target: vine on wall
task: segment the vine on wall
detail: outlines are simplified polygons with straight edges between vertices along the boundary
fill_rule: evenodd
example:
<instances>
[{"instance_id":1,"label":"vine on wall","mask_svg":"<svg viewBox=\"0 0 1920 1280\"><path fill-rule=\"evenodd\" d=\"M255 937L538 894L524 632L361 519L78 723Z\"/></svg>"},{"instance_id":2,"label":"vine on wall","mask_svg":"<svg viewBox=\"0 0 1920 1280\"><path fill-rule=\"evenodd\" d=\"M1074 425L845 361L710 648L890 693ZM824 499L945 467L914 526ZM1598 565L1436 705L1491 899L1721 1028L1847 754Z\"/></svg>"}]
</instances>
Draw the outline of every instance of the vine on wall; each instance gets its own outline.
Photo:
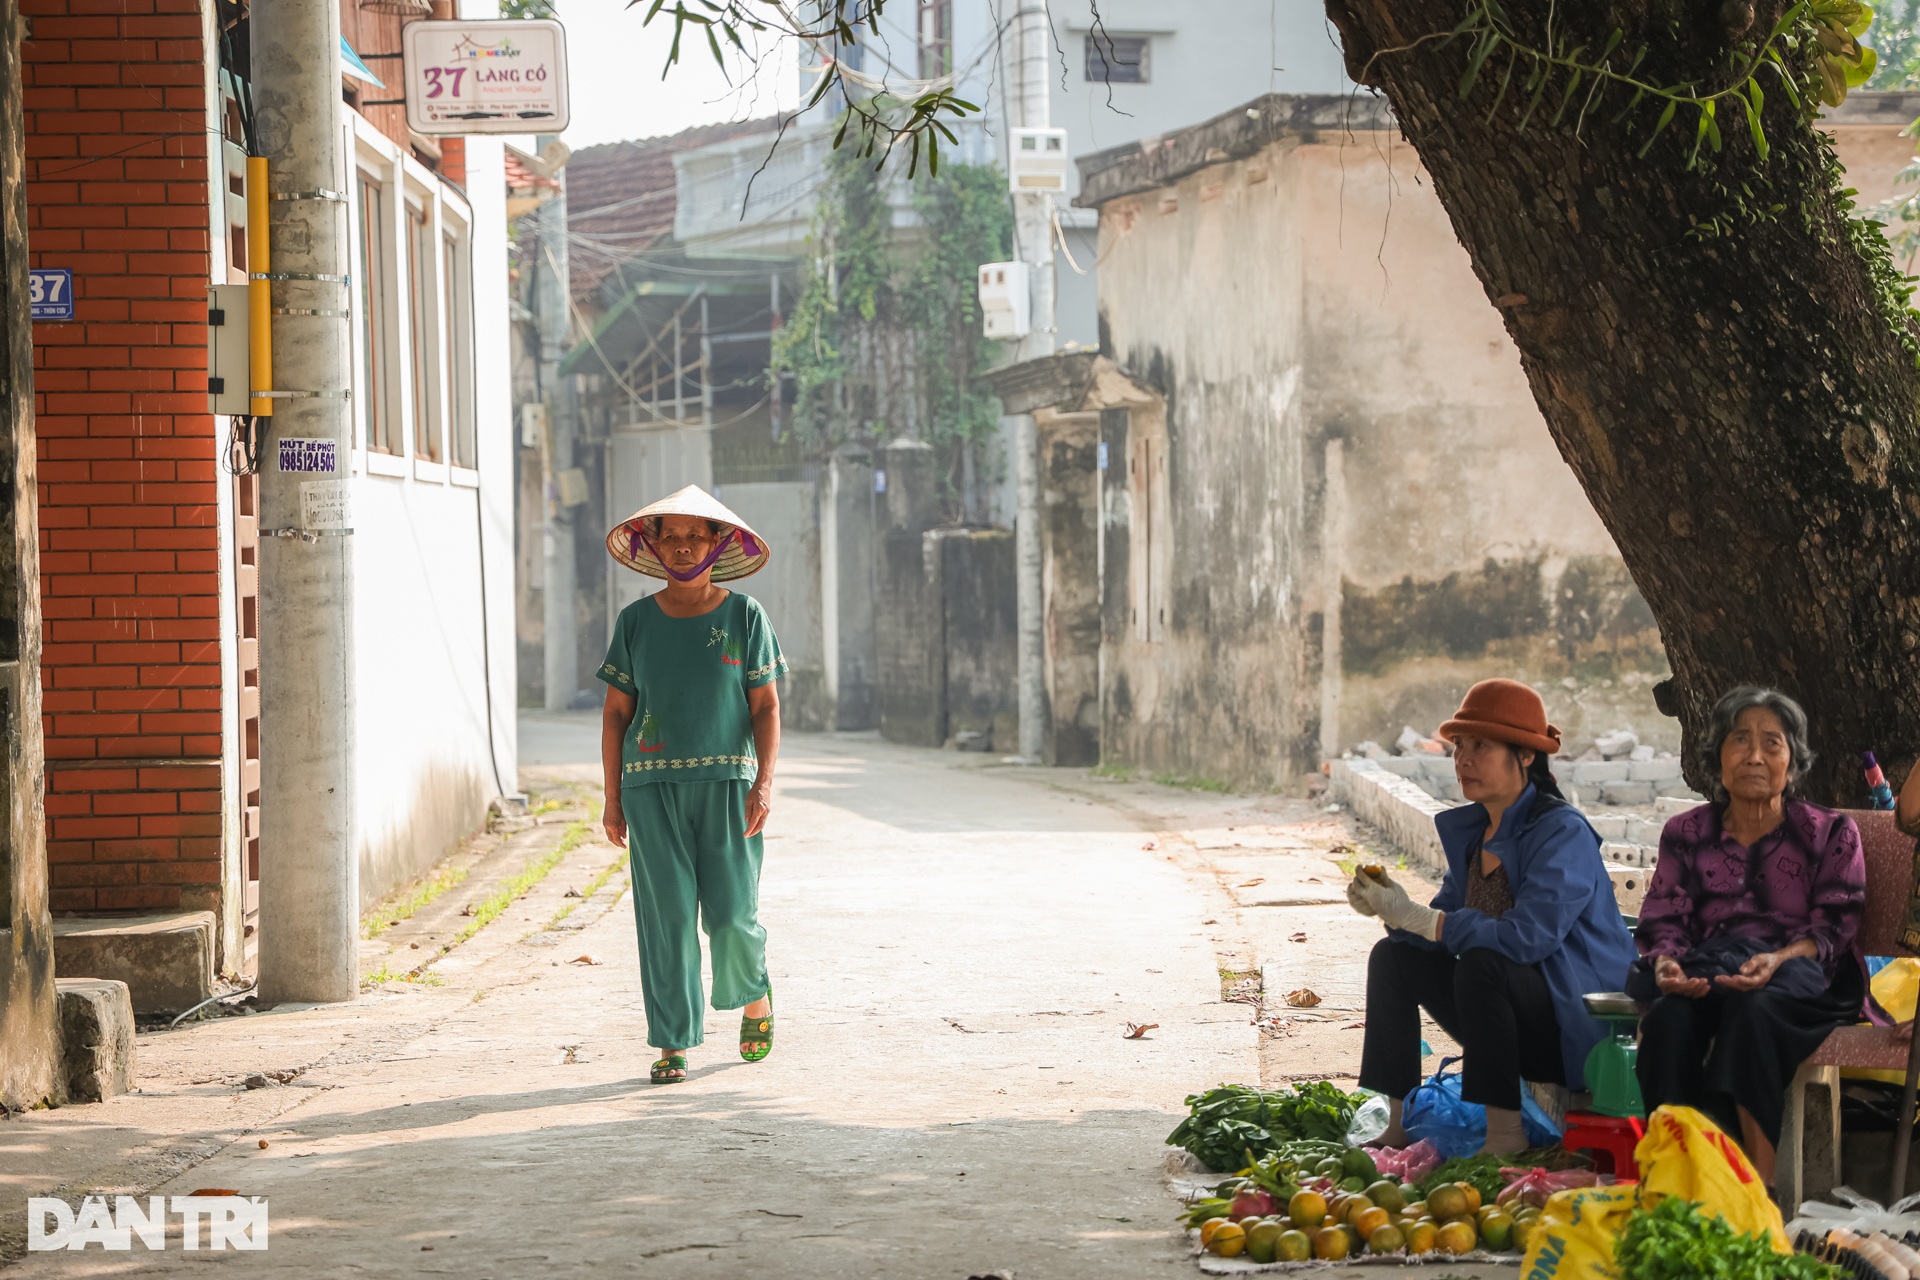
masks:
<instances>
[{"instance_id":1,"label":"vine on wall","mask_svg":"<svg viewBox=\"0 0 1920 1280\"><path fill-rule=\"evenodd\" d=\"M794 310L775 337L774 368L794 379L794 426L808 448L823 451L848 442L879 444L902 436L921 440L938 450L949 517L978 518L978 502L968 502L996 478L982 443L998 428L998 402L978 378L991 365L1001 345L983 338L975 283L978 265L1011 256L1012 221L1004 175L995 167L951 164L909 176L893 167L876 170L849 149L834 153L811 237L812 250ZM903 203L914 212L913 226L895 229L896 208Z\"/></svg>"}]
</instances>

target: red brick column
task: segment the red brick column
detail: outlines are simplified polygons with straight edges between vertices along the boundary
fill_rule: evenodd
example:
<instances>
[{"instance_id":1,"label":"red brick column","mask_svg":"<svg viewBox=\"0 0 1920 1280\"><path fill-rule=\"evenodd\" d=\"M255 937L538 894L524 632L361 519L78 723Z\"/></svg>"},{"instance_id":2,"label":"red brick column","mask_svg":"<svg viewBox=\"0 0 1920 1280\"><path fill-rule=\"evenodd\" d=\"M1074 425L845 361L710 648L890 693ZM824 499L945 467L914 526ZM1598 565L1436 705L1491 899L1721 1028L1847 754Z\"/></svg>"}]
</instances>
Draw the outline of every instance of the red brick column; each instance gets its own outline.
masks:
<instances>
[{"instance_id":1,"label":"red brick column","mask_svg":"<svg viewBox=\"0 0 1920 1280\"><path fill-rule=\"evenodd\" d=\"M35 325L49 850L55 911L178 907L183 886L220 883L220 768L221 748L215 425L206 408L205 296L210 275L208 171L210 144L199 0L21 0L33 34L24 46L31 264L73 270L77 320Z\"/></svg>"}]
</instances>

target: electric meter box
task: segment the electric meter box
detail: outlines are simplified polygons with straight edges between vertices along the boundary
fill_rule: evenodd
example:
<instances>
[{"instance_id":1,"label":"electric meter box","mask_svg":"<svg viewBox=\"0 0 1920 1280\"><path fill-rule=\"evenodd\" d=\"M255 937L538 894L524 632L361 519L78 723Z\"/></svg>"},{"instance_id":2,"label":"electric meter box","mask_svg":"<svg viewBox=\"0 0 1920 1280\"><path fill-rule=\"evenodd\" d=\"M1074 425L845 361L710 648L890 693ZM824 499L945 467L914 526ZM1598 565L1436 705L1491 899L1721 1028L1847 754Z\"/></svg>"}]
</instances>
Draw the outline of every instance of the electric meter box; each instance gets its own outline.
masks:
<instances>
[{"instance_id":1,"label":"electric meter box","mask_svg":"<svg viewBox=\"0 0 1920 1280\"><path fill-rule=\"evenodd\" d=\"M249 312L249 285L209 285L208 302L208 411L213 414L246 415L252 414Z\"/></svg>"},{"instance_id":2,"label":"electric meter box","mask_svg":"<svg viewBox=\"0 0 1920 1280\"><path fill-rule=\"evenodd\" d=\"M985 263L977 270L978 298L983 314L984 336L991 339L1025 337L1030 331L1030 296L1028 266L1022 262Z\"/></svg>"},{"instance_id":3,"label":"electric meter box","mask_svg":"<svg viewBox=\"0 0 1920 1280\"><path fill-rule=\"evenodd\" d=\"M1015 128L1010 131L1008 169L1010 189L1015 192L1066 192L1069 157L1066 130L1050 128Z\"/></svg>"}]
</instances>

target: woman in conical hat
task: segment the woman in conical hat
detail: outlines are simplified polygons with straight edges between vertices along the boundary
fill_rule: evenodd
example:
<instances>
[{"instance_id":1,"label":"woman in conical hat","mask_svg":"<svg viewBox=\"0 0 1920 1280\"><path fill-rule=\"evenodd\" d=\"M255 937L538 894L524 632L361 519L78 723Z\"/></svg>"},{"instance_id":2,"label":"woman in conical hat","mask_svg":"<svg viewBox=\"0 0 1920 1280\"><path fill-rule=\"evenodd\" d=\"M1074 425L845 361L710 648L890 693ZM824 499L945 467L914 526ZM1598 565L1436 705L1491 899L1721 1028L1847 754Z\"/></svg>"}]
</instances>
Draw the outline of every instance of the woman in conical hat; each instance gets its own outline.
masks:
<instances>
[{"instance_id":1,"label":"woman in conical hat","mask_svg":"<svg viewBox=\"0 0 1920 1280\"><path fill-rule=\"evenodd\" d=\"M716 1010L743 1009L739 1051L746 1061L762 1061L772 1048L773 1020L763 930L757 920L758 881L780 733L776 680L787 668L772 627L757 601L717 584L744 577L765 566L770 548L741 518L695 485L641 509L608 533L608 551L623 565L667 584L621 611L599 678L609 686L603 712L604 824L609 839L629 847L649 1043L662 1051L650 1074L654 1084L686 1079L686 1050L703 1042L703 993L696 921L703 918L709 935Z\"/></svg>"}]
</instances>

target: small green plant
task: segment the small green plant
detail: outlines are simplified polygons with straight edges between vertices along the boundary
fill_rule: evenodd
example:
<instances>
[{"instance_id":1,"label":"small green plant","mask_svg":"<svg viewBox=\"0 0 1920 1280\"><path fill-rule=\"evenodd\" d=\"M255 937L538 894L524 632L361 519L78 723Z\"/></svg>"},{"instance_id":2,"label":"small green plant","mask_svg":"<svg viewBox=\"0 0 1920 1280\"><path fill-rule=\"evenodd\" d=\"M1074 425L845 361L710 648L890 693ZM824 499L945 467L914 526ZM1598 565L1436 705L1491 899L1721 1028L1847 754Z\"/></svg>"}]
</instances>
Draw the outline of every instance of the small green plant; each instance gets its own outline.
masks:
<instances>
[{"instance_id":1,"label":"small green plant","mask_svg":"<svg viewBox=\"0 0 1920 1280\"><path fill-rule=\"evenodd\" d=\"M1103 762L1090 770L1094 777L1125 783L1134 781L1139 771L1134 765L1117 762Z\"/></svg>"},{"instance_id":2,"label":"small green plant","mask_svg":"<svg viewBox=\"0 0 1920 1280\"><path fill-rule=\"evenodd\" d=\"M360 985L363 992L386 983L401 980L407 976L404 972L393 972L383 960L379 967L362 977Z\"/></svg>"},{"instance_id":3,"label":"small green plant","mask_svg":"<svg viewBox=\"0 0 1920 1280\"><path fill-rule=\"evenodd\" d=\"M624 855L610 863L599 872L577 899L570 900L564 904L543 928L553 929L569 916L577 907L593 899L615 873L626 864Z\"/></svg>"},{"instance_id":4,"label":"small green plant","mask_svg":"<svg viewBox=\"0 0 1920 1280\"><path fill-rule=\"evenodd\" d=\"M370 939L377 938L400 922L406 920L450 890L466 880L470 871L464 867L443 867L432 875L405 888L373 908L362 921L363 937Z\"/></svg>"},{"instance_id":5,"label":"small green plant","mask_svg":"<svg viewBox=\"0 0 1920 1280\"><path fill-rule=\"evenodd\" d=\"M443 955L472 937L501 914L513 902L537 885L562 860L588 836L592 829L590 822L577 820L568 824L561 839L551 851L537 859L487 897L475 910L471 919L439 953Z\"/></svg>"},{"instance_id":6,"label":"small green plant","mask_svg":"<svg viewBox=\"0 0 1920 1280\"><path fill-rule=\"evenodd\" d=\"M1153 776L1152 781L1161 786L1219 794L1230 794L1235 790L1231 784L1222 780L1199 775L1189 776L1170 773L1160 773Z\"/></svg>"}]
</instances>

